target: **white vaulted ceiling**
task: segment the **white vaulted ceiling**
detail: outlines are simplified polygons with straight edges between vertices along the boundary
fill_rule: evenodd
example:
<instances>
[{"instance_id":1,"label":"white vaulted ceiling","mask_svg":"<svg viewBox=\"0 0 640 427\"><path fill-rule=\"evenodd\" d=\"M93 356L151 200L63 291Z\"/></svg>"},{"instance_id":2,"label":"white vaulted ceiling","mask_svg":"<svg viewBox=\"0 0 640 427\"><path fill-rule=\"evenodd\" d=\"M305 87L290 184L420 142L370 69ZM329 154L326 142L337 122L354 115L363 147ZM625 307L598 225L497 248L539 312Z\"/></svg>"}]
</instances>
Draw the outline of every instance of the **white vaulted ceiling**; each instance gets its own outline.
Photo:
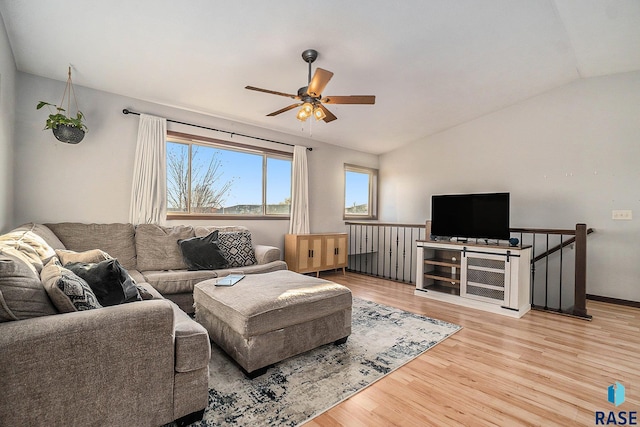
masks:
<instances>
[{"instance_id":1,"label":"white vaulted ceiling","mask_svg":"<svg viewBox=\"0 0 640 427\"><path fill-rule=\"evenodd\" d=\"M395 2L376 0L275 1L149 0L130 1L44 0L0 0L0 9L19 71L65 81L67 66L72 64L74 84L208 114L371 153L383 153L581 78L640 70L640 0L407 0ZM307 83L307 65L300 56L307 47L320 51L314 65L335 72L323 95L377 95L375 106L328 105L339 120L302 125L295 119L295 109L272 118L265 115L293 103L288 98L244 90L246 84L292 94Z\"/></svg>"}]
</instances>

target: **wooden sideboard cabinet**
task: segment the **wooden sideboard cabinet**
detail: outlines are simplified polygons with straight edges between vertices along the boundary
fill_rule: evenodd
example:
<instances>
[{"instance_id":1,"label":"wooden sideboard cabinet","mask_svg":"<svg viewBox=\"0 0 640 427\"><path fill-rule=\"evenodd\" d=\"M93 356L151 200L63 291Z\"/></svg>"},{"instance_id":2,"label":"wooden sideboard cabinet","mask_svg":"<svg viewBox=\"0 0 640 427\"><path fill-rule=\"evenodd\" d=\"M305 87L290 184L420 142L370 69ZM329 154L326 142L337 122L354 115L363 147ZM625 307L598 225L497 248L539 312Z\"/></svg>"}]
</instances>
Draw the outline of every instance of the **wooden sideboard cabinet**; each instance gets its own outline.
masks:
<instances>
[{"instance_id":1,"label":"wooden sideboard cabinet","mask_svg":"<svg viewBox=\"0 0 640 427\"><path fill-rule=\"evenodd\" d=\"M347 253L348 243L347 233L322 233L320 234L285 234L285 260L289 270L300 273L316 272L317 277L320 271L342 268L344 274L348 261Z\"/></svg>"}]
</instances>

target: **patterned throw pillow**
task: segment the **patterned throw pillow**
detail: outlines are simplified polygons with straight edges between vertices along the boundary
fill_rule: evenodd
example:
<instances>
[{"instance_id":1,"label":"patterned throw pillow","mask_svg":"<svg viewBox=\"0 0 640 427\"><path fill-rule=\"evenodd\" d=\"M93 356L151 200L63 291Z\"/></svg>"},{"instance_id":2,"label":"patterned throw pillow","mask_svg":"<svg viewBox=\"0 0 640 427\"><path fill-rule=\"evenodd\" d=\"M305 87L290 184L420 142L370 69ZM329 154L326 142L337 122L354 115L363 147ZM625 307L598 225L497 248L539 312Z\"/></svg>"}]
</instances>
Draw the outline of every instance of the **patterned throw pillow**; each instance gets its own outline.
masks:
<instances>
[{"instance_id":1,"label":"patterned throw pillow","mask_svg":"<svg viewBox=\"0 0 640 427\"><path fill-rule=\"evenodd\" d=\"M41 273L41 280L47 293L58 310L62 313L94 309L103 307L98 301L94 293L86 282L75 274L62 266L57 258L52 258L43 269Z\"/></svg>"},{"instance_id":2,"label":"patterned throw pillow","mask_svg":"<svg viewBox=\"0 0 640 427\"><path fill-rule=\"evenodd\" d=\"M218 235L219 246L224 256L228 263L228 267L242 267L257 264L257 261L253 247L250 232L246 231L240 232L220 232Z\"/></svg>"}]
</instances>

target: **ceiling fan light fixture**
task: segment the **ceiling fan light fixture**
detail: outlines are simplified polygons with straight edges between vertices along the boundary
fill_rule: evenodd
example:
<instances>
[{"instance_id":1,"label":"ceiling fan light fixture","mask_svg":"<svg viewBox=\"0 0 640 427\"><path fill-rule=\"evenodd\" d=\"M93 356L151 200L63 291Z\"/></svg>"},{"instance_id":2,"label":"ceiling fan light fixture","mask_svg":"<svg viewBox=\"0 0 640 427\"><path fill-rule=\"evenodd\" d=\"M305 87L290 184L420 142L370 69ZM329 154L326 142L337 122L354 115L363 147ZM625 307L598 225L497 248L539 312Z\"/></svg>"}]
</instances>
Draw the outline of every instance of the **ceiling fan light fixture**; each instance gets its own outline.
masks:
<instances>
[{"instance_id":1,"label":"ceiling fan light fixture","mask_svg":"<svg viewBox=\"0 0 640 427\"><path fill-rule=\"evenodd\" d=\"M313 111L313 114L316 120L318 121L322 120L326 118L326 115L324 111L320 107L316 106Z\"/></svg>"},{"instance_id":2,"label":"ceiling fan light fixture","mask_svg":"<svg viewBox=\"0 0 640 427\"><path fill-rule=\"evenodd\" d=\"M297 119L304 122L305 121L313 114L313 106L311 103L305 102L300 109L297 114Z\"/></svg>"},{"instance_id":3,"label":"ceiling fan light fixture","mask_svg":"<svg viewBox=\"0 0 640 427\"><path fill-rule=\"evenodd\" d=\"M299 120L303 122L307 120L308 117L302 108L297 114L296 117Z\"/></svg>"}]
</instances>

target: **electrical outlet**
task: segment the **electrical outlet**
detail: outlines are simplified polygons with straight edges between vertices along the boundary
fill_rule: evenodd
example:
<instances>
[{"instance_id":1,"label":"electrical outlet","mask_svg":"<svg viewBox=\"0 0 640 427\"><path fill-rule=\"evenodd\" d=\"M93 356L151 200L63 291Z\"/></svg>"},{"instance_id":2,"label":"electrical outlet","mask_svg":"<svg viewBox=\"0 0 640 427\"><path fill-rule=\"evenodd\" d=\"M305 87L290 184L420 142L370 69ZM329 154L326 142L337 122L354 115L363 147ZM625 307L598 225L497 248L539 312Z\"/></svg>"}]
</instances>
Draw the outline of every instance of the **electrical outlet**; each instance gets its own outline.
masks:
<instances>
[{"instance_id":1,"label":"electrical outlet","mask_svg":"<svg viewBox=\"0 0 640 427\"><path fill-rule=\"evenodd\" d=\"M612 219L615 220L632 220L632 210L612 210Z\"/></svg>"}]
</instances>

